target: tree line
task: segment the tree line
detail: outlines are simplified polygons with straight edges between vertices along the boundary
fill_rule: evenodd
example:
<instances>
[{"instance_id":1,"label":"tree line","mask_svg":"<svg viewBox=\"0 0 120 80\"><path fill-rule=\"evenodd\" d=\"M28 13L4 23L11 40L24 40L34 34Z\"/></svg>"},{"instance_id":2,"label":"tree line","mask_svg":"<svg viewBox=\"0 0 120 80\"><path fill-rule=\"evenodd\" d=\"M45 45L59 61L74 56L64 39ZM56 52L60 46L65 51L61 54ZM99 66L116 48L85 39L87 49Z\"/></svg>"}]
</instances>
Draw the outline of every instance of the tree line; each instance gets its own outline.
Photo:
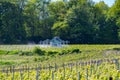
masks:
<instances>
[{"instance_id":1,"label":"tree line","mask_svg":"<svg viewBox=\"0 0 120 80\"><path fill-rule=\"evenodd\" d=\"M28 42L29 41L33 41L37 43L41 40L50 39L54 37L54 36L58 36L64 40L67 40L74 44L80 43L85 44L96 44L94 43L103 44L115 44L120 42L120 6L120 0L115 0L115 3L111 6L110 7L102 1L98 3L96 3L91 0L61 0L57 1L45 0L0 0L0 44L23 44Z\"/></svg>"}]
</instances>

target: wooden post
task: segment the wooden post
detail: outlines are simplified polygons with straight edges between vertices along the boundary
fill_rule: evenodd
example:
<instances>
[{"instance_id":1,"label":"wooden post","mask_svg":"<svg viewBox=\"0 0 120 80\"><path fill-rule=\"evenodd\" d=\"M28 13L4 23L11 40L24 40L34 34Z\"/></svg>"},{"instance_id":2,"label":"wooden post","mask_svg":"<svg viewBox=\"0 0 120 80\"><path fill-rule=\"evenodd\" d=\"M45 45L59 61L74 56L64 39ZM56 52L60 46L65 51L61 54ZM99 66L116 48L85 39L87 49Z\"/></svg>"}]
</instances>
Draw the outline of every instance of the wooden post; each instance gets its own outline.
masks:
<instances>
[{"instance_id":1,"label":"wooden post","mask_svg":"<svg viewBox=\"0 0 120 80\"><path fill-rule=\"evenodd\" d=\"M79 62L80 69L81 67L82 69L83 62Z\"/></svg>"},{"instance_id":2,"label":"wooden post","mask_svg":"<svg viewBox=\"0 0 120 80\"><path fill-rule=\"evenodd\" d=\"M49 71L51 71L51 68L49 63Z\"/></svg>"},{"instance_id":3,"label":"wooden post","mask_svg":"<svg viewBox=\"0 0 120 80\"><path fill-rule=\"evenodd\" d=\"M92 63L90 66L90 77L92 74Z\"/></svg>"},{"instance_id":4,"label":"wooden post","mask_svg":"<svg viewBox=\"0 0 120 80\"><path fill-rule=\"evenodd\" d=\"M14 67L13 65L12 72L12 80L14 80Z\"/></svg>"},{"instance_id":5,"label":"wooden post","mask_svg":"<svg viewBox=\"0 0 120 80\"><path fill-rule=\"evenodd\" d=\"M55 62L55 71L57 71L57 64Z\"/></svg>"},{"instance_id":6,"label":"wooden post","mask_svg":"<svg viewBox=\"0 0 120 80\"><path fill-rule=\"evenodd\" d=\"M27 69L28 65L26 63L25 67L25 71L29 70Z\"/></svg>"},{"instance_id":7,"label":"wooden post","mask_svg":"<svg viewBox=\"0 0 120 80\"><path fill-rule=\"evenodd\" d=\"M4 67L2 67L2 73L4 73Z\"/></svg>"},{"instance_id":8,"label":"wooden post","mask_svg":"<svg viewBox=\"0 0 120 80\"><path fill-rule=\"evenodd\" d=\"M29 80L29 69L30 69L28 65L28 67L27 74Z\"/></svg>"},{"instance_id":9,"label":"wooden post","mask_svg":"<svg viewBox=\"0 0 120 80\"><path fill-rule=\"evenodd\" d=\"M49 63L49 75L51 75L51 67Z\"/></svg>"},{"instance_id":10,"label":"wooden post","mask_svg":"<svg viewBox=\"0 0 120 80\"><path fill-rule=\"evenodd\" d=\"M36 73L36 80L40 79L39 78L39 72L37 68Z\"/></svg>"},{"instance_id":11,"label":"wooden post","mask_svg":"<svg viewBox=\"0 0 120 80\"><path fill-rule=\"evenodd\" d=\"M78 70L78 65L76 61L76 73Z\"/></svg>"},{"instance_id":12,"label":"wooden post","mask_svg":"<svg viewBox=\"0 0 120 80\"><path fill-rule=\"evenodd\" d=\"M70 63L70 69L72 72L72 63Z\"/></svg>"},{"instance_id":13,"label":"wooden post","mask_svg":"<svg viewBox=\"0 0 120 80\"><path fill-rule=\"evenodd\" d=\"M8 69L7 67L6 74L8 77Z\"/></svg>"},{"instance_id":14,"label":"wooden post","mask_svg":"<svg viewBox=\"0 0 120 80\"><path fill-rule=\"evenodd\" d=\"M52 80L54 80L54 72L52 70Z\"/></svg>"},{"instance_id":15,"label":"wooden post","mask_svg":"<svg viewBox=\"0 0 120 80\"><path fill-rule=\"evenodd\" d=\"M40 69L38 65L36 68L36 80L39 80L39 69Z\"/></svg>"},{"instance_id":16,"label":"wooden post","mask_svg":"<svg viewBox=\"0 0 120 80\"><path fill-rule=\"evenodd\" d=\"M21 70L20 68L20 79L23 80L22 68Z\"/></svg>"},{"instance_id":17,"label":"wooden post","mask_svg":"<svg viewBox=\"0 0 120 80\"><path fill-rule=\"evenodd\" d=\"M63 74L64 80L65 80L65 64L63 62L63 71L64 69Z\"/></svg>"},{"instance_id":18,"label":"wooden post","mask_svg":"<svg viewBox=\"0 0 120 80\"><path fill-rule=\"evenodd\" d=\"M117 70L119 70L119 63L118 59L115 59L115 62Z\"/></svg>"},{"instance_id":19,"label":"wooden post","mask_svg":"<svg viewBox=\"0 0 120 80\"><path fill-rule=\"evenodd\" d=\"M86 69L86 80L88 80L88 69Z\"/></svg>"},{"instance_id":20,"label":"wooden post","mask_svg":"<svg viewBox=\"0 0 120 80\"><path fill-rule=\"evenodd\" d=\"M24 64L22 69L23 69L24 72Z\"/></svg>"},{"instance_id":21,"label":"wooden post","mask_svg":"<svg viewBox=\"0 0 120 80\"><path fill-rule=\"evenodd\" d=\"M97 72L98 67L98 63L96 59L95 63L96 61L95 65L95 69Z\"/></svg>"},{"instance_id":22,"label":"wooden post","mask_svg":"<svg viewBox=\"0 0 120 80\"><path fill-rule=\"evenodd\" d=\"M39 63L38 67L39 71L39 79L40 77L41 65Z\"/></svg>"},{"instance_id":23,"label":"wooden post","mask_svg":"<svg viewBox=\"0 0 120 80\"><path fill-rule=\"evenodd\" d=\"M78 72L78 80L80 80L80 72Z\"/></svg>"}]
</instances>

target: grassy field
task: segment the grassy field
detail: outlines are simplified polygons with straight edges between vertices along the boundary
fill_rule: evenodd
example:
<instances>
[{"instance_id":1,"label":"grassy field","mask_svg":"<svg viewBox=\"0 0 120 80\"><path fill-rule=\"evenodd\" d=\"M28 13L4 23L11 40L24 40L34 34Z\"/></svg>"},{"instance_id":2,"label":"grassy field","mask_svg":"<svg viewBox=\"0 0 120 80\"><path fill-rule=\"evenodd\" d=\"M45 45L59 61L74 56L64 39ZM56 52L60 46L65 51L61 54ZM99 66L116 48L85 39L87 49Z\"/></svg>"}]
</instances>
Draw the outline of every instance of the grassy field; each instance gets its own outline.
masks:
<instances>
[{"instance_id":1,"label":"grassy field","mask_svg":"<svg viewBox=\"0 0 120 80\"><path fill-rule=\"evenodd\" d=\"M57 63L60 65L63 63L67 63L71 62L82 61L94 60L105 59L110 58L108 59L114 58L118 58L120 57L120 53L119 48L120 50L120 45L68 45L70 46L60 48L50 47L45 48L41 47L40 49L47 52L57 52L53 55L35 55L37 54L30 56L32 55L24 55L20 56L22 55L11 53L13 54L6 54L6 51L5 54L1 54L0 57L0 64L3 65L23 65L27 64L32 65L41 64L45 65ZM0 50L11 51L16 51L20 52L23 51L27 51L32 52L34 47L39 47L39 45L0 45ZM75 52L70 52L70 50L75 50L73 49L78 49L81 51L77 53ZM66 54L60 55L57 54L58 52L59 54L64 53ZM67 52L68 50L68 54Z\"/></svg>"},{"instance_id":2,"label":"grassy field","mask_svg":"<svg viewBox=\"0 0 120 80\"><path fill-rule=\"evenodd\" d=\"M120 64L119 66L120 60L120 45L73 45L65 46L61 48L49 47L41 47L38 45L0 45L0 80L110 80L111 76L113 79L114 80L119 80L120 78ZM28 68L36 68L33 70L26 70ZM19 71L15 72L14 71L14 70L13 66ZM40 70L38 65L40 65L41 69ZM50 66L54 68L52 68L50 70ZM67 64L65 65L63 67L63 64ZM2 71L4 70L9 70L7 71ZM74 64L73 66L70 64ZM25 70L24 69L23 67L25 67ZM43 68L48 67L45 69ZM96 62L91 62L94 61Z\"/></svg>"},{"instance_id":3,"label":"grassy field","mask_svg":"<svg viewBox=\"0 0 120 80\"><path fill-rule=\"evenodd\" d=\"M55 50L59 51L57 50L70 49L77 48L83 51L84 50L103 50L116 48L120 48L120 47L119 43L118 45L104 45L92 44L94 45L90 44L92 45L82 44L78 45L80 44L76 45L69 45L65 47L60 48L50 47L45 48L47 47L42 47L40 48L48 51L50 50L54 50L57 51ZM11 51L12 50L17 50L28 51L26 50L30 51L29 50L31 51L33 47L37 47L35 46L40 47L39 45L0 45L0 50L7 50Z\"/></svg>"}]
</instances>

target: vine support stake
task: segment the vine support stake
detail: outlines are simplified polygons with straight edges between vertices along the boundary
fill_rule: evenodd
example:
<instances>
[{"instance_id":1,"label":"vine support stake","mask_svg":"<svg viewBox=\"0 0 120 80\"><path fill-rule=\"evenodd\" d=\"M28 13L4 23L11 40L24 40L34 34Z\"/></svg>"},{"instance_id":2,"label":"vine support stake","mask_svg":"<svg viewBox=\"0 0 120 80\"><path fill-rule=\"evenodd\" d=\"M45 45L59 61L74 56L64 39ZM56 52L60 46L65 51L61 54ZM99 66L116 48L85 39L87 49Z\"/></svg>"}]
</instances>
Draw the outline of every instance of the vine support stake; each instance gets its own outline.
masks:
<instances>
[{"instance_id":1,"label":"vine support stake","mask_svg":"<svg viewBox=\"0 0 120 80\"><path fill-rule=\"evenodd\" d=\"M52 80L54 80L54 72L52 70Z\"/></svg>"},{"instance_id":2,"label":"vine support stake","mask_svg":"<svg viewBox=\"0 0 120 80\"><path fill-rule=\"evenodd\" d=\"M80 80L80 72L78 72L78 80Z\"/></svg>"},{"instance_id":3,"label":"vine support stake","mask_svg":"<svg viewBox=\"0 0 120 80\"><path fill-rule=\"evenodd\" d=\"M14 80L14 67L13 65L12 72L12 80Z\"/></svg>"}]
</instances>

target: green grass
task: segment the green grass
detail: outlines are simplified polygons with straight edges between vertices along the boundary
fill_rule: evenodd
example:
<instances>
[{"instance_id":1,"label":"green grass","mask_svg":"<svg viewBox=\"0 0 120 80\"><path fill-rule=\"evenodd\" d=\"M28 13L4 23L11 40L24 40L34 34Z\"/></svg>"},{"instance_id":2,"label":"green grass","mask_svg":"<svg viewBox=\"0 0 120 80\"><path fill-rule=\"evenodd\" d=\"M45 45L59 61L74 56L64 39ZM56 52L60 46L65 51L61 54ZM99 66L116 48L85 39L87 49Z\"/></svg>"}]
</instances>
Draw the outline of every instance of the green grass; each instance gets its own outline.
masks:
<instances>
[{"instance_id":1,"label":"green grass","mask_svg":"<svg viewBox=\"0 0 120 80\"><path fill-rule=\"evenodd\" d=\"M38 45L36 45L30 48L29 46L25 45L13 45L9 48L10 45L0 45L0 65L1 70L3 67L7 69L7 68L11 67L8 65L15 65L15 66L17 69L27 66L34 68L38 65L40 64L41 66L39 67L44 67L49 66L49 64L54 67L55 67L55 63L59 66L63 64L63 63L67 64L68 63L75 62L73 63L80 62L84 62L94 60L108 59L113 60L111 59L119 58L120 60L120 45L71 45L67 47L59 48L52 47L44 48L35 48L33 47L38 47ZM120 79L120 73L118 70L118 66L116 62L116 64L104 62L99 65L94 64L90 65L85 65L73 66L72 69L73 69L71 72L71 69L68 65L65 70L65 76L66 76L64 80L77 80L78 78L78 72L80 72L80 74L81 80L87 80L86 77L86 69L88 69L88 80L109 80L109 77L112 77L113 79L114 80ZM54 71L54 68L52 71L46 70L40 70L40 77L42 80L46 80L51 79L52 73L53 70L55 78L57 80L61 80L61 78L64 78L63 73L64 73L64 69L60 67L57 71ZM7 79L5 80L9 80L11 79L13 75L12 73L8 73L7 77L6 74L7 73L0 73L0 76L2 80ZM35 70L28 72L30 73L30 77L29 78L33 80L36 80L36 72ZM19 80L21 76L19 71L14 74L16 80ZM23 71L22 74L24 75L22 79L26 79L28 77L28 73ZM41 54L43 52L46 54ZM81 51L78 51L79 50ZM77 52L74 52L75 51Z\"/></svg>"},{"instance_id":2,"label":"green grass","mask_svg":"<svg viewBox=\"0 0 120 80\"><path fill-rule=\"evenodd\" d=\"M1 55L0 56L0 60L3 62L11 62L11 64L1 64L4 65L11 65L13 62L13 65L26 65L24 64L34 65L39 64L48 65L48 63L52 64L57 63L60 65L63 63L66 63L80 61L87 61L92 59L96 60L100 59L113 58L119 58L120 56L120 54L119 53L115 54L117 53L110 51L109 50L119 49L120 47L120 45L71 45L67 47L59 48L52 47L44 48L40 48L41 50L46 52L45 55L38 55L31 53L33 54L32 56L28 56L27 54L32 54L29 52L32 52L34 47L38 46L39 45L35 45L32 47L27 46L29 45L0 45L0 48L1 52L0 50ZM72 52L68 53L70 54L66 53L64 55L60 55L58 54L64 51L66 52L71 50L71 51L75 49L78 49L82 52L78 53L70 53ZM50 52L57 52L57 54L52 55L48 55L48 53L49 53L53 54ZM25 55L21 55L19 54L24 53ZM117 52L119 52L118 50ZM110 52L107 52L108 51Z\"/></svg>"},{"instance_id":3,"label":"green grass","mask_svg":"<svg viewBox=\"0 0 120 80\"><path fill-rule=\"evenodd\" d=\"M84 44L86 45L83 44L81 45L71 45L67 47L59 48L51 47L45 48L41 47L41 49L48 51L60 51L65 49L69 49L78 48L83 51L84 49L84 51L89 50L101 50L112 49L118 47L116 48L120 48L120 47L119 43L118 45L100 45L94 44L90 45ZM35 47L37 47L35 46L39 47L39 45L31 45L33 46L27 45L0 45L0 50L6 50L10 51L14 50L18 50L22 51L20 50L25 51L30 51Z\"/></svg>"}]
</instances>

